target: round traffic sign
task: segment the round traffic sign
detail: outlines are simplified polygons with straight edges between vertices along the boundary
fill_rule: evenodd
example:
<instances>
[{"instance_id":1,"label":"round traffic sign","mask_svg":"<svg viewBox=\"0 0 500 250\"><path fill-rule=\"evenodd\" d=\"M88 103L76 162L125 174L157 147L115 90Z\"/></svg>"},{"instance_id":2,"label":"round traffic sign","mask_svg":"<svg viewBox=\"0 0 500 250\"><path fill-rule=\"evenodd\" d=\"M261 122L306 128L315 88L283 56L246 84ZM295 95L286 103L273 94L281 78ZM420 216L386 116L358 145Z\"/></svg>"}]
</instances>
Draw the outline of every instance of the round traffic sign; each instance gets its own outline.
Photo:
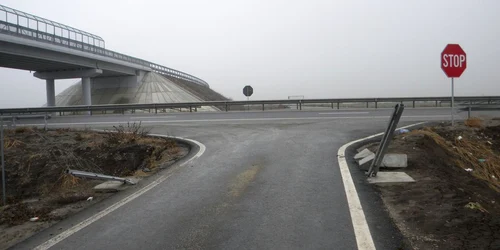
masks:
<instances>
[{"instance_id":1,"label":"round traffic sign","mask_svg":"<svg viewBox=\"0 0 500 250\"><path fill-rule=\"evenodd\" d=\"M441 54L441 68L449 78L456 78L460 77L467 67L467 63L466 54L462 48L457 44L448 44L445 48Z\"/></svg>"},{"instance_id":2,"label":"round traffic sign","mask_svg":"<svg viewBox=\"0 0 500 250\"><path fill-rule=\"evenodd\" d=\"M250 97L253 93L253 88L250 86L248 85L243 88L243 93L246 97Z\"/></svg>"}]
</instances>

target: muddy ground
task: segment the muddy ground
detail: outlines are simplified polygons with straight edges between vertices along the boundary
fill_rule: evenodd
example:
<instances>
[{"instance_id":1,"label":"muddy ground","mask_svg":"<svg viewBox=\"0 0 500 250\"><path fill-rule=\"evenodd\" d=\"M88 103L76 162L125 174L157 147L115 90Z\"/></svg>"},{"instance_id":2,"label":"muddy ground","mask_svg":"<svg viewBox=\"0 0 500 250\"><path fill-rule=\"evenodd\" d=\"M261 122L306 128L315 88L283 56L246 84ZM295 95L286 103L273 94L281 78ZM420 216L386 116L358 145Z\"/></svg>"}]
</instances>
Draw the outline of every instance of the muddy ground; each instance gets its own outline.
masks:
<instances>
[{"instance_id":1,"label":"muddy ground","mask_svg":"<svg viewBox=\"0 0 500 250\"><path fill-rule=\"evenodd\" d=\"M112 129L113 133L101 133L88 130L84 131L61 129L45 131L41 129L24 127L6 131L4 142L5 152L7 206L0 207L0 249L4 249L61 220L111 195L94 192L92 188L103 181L85 179L74 177L65 173L67 169L79 170L123 177L135 176L140 178L148 176L170 165L187 154L189 150L188 146L170 139L154 138L145 136L147 132L137 124L130 124ZM34 222L29 220L35 217L39 218ZM92 201L88 201L88 197L92 197Z\"/></svg>"},{"instance_id":2,"label":"muddy ground","mask_svg":"<svg viewBox=\"0 0 500 250\"><path fill-rule=\"evenodd\" d=\"M389 152L396 153L404 153L408 155L408 166L404 171L416 180L416 183L378 185L377 188L390 215L397 226L410 242L413 249L500 249L500 156L500 120L481 121L477 118L467 122L468 126L461 123L453 128L446 123L413 131L409 133L396 136L389 148ZM372 145L371 149L376 151L376 145Z\"/></svg>"}]
</instances>

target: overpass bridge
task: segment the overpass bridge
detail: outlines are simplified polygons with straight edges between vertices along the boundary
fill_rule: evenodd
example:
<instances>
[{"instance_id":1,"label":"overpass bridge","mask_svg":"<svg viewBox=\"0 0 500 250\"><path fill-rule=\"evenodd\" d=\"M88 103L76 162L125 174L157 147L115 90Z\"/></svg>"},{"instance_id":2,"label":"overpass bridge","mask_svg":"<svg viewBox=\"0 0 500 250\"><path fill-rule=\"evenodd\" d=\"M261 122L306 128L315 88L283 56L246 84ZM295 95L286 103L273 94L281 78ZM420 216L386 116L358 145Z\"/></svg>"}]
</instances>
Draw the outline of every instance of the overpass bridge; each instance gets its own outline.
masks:
<instances>
[{"instance_id":1,"label":"overpass bridge","mask_svg":"<svg viewBox=\"0 0 500 250\"><path fill-rule=\"evenodd\" d=\"M126 84L133 84L139 82L146 72L153 72L208 87L207 83L201 79L181 71L106 49L104 40L99 36L56 22L17 10L0 5L0 67L34 71L34 77L46 80L47 106L55 106L55 80L61 79L82 78L83 105L91 105L91 82L104 84L111 79L118 80Z\"/></svg>"}]
</instances>

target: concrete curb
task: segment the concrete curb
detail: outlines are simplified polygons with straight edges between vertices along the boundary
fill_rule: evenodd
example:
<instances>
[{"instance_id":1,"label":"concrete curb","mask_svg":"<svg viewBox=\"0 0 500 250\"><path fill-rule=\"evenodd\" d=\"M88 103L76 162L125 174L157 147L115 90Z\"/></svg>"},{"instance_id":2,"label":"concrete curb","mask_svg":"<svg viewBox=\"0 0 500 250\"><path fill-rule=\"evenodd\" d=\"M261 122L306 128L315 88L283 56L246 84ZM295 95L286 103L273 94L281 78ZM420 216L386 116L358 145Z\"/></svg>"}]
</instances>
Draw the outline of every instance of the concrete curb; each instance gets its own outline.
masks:
<instances>
[{"instance_id":1,"label":"concrete curb","mask_svg":"<svg viewBox=\"0 0 500 250\"><path fill-rule=\"evenodd\" d=\"M337 158L344 186L358 249L369 250L373 250L377 247L381 249L392 249L401 247L401 242L408 245L401 233L394 224L384 209L377 209L376 207L384 208L384 206L378 195L371 195L376 192L371 185L363 185L367 183L367 178L364 172L359 171L353 156L357 153L356 149L365 144L370 142L379 141L384 132L373 135L349 142L340 147L337 154ZM376 204L375 208L364 210L359 197L361 196L365 199L365 207L368 203L372 207ZM403 128L413 128L426 125L427 123L424 122L402 127ZM369 227L384 228L383 233L378 230L372 233ZM387 233L392 234L393 238L388 240L385 238ZM364 180L354 182L353 175L359 179L364 178ZM366 218L365 214L370 215L369 219ZM363 192L357 192L358 188ZM396 244L394 239L398 239ZM375 243L374 238L378 239ZM380 240L377 236L382 237Z\"/></svg>"}]
</instances>

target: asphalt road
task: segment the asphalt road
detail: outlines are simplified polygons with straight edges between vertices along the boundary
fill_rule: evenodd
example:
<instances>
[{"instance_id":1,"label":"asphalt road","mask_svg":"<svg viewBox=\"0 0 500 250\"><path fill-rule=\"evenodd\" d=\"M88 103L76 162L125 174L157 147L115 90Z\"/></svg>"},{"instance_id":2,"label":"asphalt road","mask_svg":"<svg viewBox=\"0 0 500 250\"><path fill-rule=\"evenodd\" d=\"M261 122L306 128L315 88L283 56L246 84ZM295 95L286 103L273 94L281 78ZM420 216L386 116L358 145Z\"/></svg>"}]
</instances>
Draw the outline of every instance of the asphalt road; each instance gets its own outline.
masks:
<instances>
[{"instance_id":1,"label":"asphalt road","mask_svg":"<svg viewBox=\"0 0 500 250\"><path fill-rule=\"evenodd\" d=\"M203 143L206 147L204 154L186 166L168 170L162 174L171 174L170 178L137 198L129 202L55 245L52 249L295 249L357 249L355 237L337 160L337 151L344 143L385 130L391 110L354 110L352 111L298 112L292 111L282 112L205 113L157 115L128 115L80 117L58 117L50 120L51 126L90 126L94 128L107 128L125 122L141 121L155 133L189 138ZM99 211L130 194L135 189L131 189L62 222L15 247L17 249L26 249L35 247ZM389 230L375 233L374 242L378 249L396 249L400 244L399 239L389 232L394 229L384 214L376 213L378 218L370 218L371 213L366 213L371 231ZM400 125L421 121L449 119L449 109L407 109ZM361 202L365 210L381 210L381 204L363 198ZM40 121L22 121L27 124L40 124ZM362 196L370 195L367 188ZM356 183L364 183L359 178Z\"/></svg>"}]
</instances>

